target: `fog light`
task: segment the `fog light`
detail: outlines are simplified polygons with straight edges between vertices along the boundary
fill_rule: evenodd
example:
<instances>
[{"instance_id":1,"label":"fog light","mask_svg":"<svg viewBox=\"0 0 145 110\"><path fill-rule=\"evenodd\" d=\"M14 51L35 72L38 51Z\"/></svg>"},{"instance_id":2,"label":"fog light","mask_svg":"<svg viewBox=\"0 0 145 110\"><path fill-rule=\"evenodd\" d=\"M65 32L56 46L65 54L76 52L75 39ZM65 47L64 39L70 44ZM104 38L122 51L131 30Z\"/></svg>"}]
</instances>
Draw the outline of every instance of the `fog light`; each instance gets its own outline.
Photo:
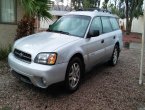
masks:
<instances>
[{"instance_id":1,"label":"fog light","mask_svg":"<svg viewBox=\"0 0 145 110\"><path fill-rule=\"evenodd\" d=\"M46 84L47 82L43 77L42 80L43 84Z\"/></svg>"}]
</instances>

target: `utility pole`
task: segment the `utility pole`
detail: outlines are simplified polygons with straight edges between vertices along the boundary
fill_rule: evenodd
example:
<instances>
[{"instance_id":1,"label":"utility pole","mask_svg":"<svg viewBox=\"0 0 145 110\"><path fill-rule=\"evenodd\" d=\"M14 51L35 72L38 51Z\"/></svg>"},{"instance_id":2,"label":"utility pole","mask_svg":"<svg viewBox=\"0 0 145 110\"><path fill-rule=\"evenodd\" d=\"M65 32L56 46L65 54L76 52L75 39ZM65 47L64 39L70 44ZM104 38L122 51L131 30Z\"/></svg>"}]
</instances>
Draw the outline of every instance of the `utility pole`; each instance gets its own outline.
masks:
<instances>
[{"instance_id":1,"label":"utility pole","mask_svg":"<svg viewBox=\"0 0 145 110\"><path fill-rule=\"evenodd\" d=\"M140 68L139 84L142 85L143 83L143 65L144 61L142 60L144 60L143 56L144 58L144 53L145 47L144 42L145 44L145 1L144 3L144 28L142 37L142 41L141 54Z\"/></svg>"}]
</instances>

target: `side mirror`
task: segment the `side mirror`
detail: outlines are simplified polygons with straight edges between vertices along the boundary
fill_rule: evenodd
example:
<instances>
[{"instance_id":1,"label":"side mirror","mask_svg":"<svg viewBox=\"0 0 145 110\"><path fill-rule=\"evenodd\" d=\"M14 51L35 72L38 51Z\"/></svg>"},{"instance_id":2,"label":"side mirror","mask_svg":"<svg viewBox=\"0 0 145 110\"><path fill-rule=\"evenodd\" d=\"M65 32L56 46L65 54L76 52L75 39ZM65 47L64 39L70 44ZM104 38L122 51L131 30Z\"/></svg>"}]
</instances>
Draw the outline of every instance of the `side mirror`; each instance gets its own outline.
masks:
<instances>
[{"instance_id":1,"label":"side mirror","mask_svg":"<svg viewBox=\"0 0 145 110\"><path fill-rule=\"evenodd\" d=\"M49 28L52 28L52 25L49 25Z\"/></svg>"},{"instance_id":2,"label":"side mirror","mask_svg":"<svg viewBox=\"0 0 145 110\"><path fill-rule=\"evenodd\" d=\"M50 31L50 30L52 27L52 25L49 25L49 28L45 31Z\"/></svg>"},{"instance_id":3,"label":"side mirror","mask_svg":"<svg viewBox=\"0 0 145 110\"><path fill-rule=\"evenodd\" d=\"M91 30L93 31L89 31L87 38L95 37L100 35L100 34L99 30Z\"/></svg>"}]
</instances>

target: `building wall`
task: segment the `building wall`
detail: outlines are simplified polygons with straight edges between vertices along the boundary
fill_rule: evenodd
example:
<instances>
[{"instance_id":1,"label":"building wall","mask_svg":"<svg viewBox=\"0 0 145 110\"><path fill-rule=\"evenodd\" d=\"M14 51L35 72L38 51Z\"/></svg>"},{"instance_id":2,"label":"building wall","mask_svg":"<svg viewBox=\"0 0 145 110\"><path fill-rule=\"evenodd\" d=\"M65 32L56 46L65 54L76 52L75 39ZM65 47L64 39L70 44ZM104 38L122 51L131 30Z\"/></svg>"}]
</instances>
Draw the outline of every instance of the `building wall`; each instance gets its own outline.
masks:
<instances>
[{"instance_id":1,"label":"building wall","mask_svg":"<svg viewBox=\"0 0 145 110\"><path fill-rule=\"evenodd\" d=\"M136 19L136 17L133 21L132 26L132 31L131 29L132 32L143 33L144 25L144 18L143 17L139 17L139 19Z\"/></svg>"},{"instance_id":2,"label":"building wall","mask_svg":"<svg viewBox=\"0 0 145 110\"><path fill-rule=\"evenodd\" d=\"M7 47L8 45L13 43L14 39L16 34L17 24L0 24L0 47ZM20 21L24 13L21 6L20 5L19 0L17 0L17 21Z\"/></svg>"},{"instance_id":3,"label":"building wall","mask_svg":"<svg viewBox=\"0 0 145 110\"><path fill-rule=\"evenodd\" d=\"M4 47L8 46L8 45L13 43L13 40L15 36L16 32L17 25L12 25L4 24L0 24L0 47Z\"/></svg>"},{"instance_id":4,"label":"building wall","mask_svg":"<svg viewBox=\"0 0 145 110\"><path fill-rule=\"evenodd\" d=\"M144 17L142 16L138 18L139 19L135 18L133 19L132 24L131 32L139 33L143 34L144 24ZM126 30L126 19L120 19L121 26L122 24L124 26L124 30Z\"/></svg>"},{"instance_id":5,"label":"building wall","mask_svg":"<svg viewBox=\"0 0 145 110\"><path fill-rule=\"evenodd\" d=\"M54 1L55 4L63 5L66 6L66 5L71 6L71 0L51 0Z\"/></svg>"},{"instance_id":6,"label":"building wall","mask_svg":"<svg viewBox=\"0 0 145 110\"><path fill-rule=\"evenodd\" d=\"M48 29L49 27L49 25L53 24L55 21L59 19L59 17L61 17L69 12L70 11L59 11L51 10L53 11L48 11L53 15L53 19L52 20L50 19L46 21L47 20L41 19L40 22L40 30L43 29L41 30L45 29Z\"/></svg>"},{"instance_id":7,"label":"building wall","mask_svg":"<svg viewBox=\"0 0 145 110\"><path fill-rule=\"evenodd\" d=\"M53 24L58 18L55 16L54 15L53 20L50 20L50 19L46 21L47 20L42 20L41 18L40 22L40 30L43 29L45 30L49 28L49 25Z\"/></svg>"}]
</instances>

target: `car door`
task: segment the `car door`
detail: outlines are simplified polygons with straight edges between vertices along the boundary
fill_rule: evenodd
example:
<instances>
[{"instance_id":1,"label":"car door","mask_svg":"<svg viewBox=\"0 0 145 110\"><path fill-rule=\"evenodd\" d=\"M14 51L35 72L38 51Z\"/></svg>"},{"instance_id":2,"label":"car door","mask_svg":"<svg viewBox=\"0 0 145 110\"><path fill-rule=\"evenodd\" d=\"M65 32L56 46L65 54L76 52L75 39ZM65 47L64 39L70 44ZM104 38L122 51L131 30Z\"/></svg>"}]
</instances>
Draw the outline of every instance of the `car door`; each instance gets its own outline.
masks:
<instances>
[{"instance_id":1,"label":"car door","mask_svg":"<svg viewBox=\"0 0 145 110\"><path fill-rule=\"evenodd\" d=\"M112 41L112 46L111 44L110 48L106 48L106 55L108 56L112 56L112 55L114 48L114 47L116 43L119 39L118 38L123 35L122 34L120 31L119 25L117 19L113 17L111 17L109 18L111 26L113 30L112 34L114 35L108 39L111 41ZM111 52L110 50L111 48Z\"/></svg>"},{"instance_id":2,"label":"car door","mask_svg":"<svg viewBox=\"0 0 145 110\"><path fill-rule=\"evenodd\" d=\"M110 17L101 17L103 29L103 34L102 35L104 36L104 40L105 52L105 58L103 59L107 60L105 61L110 60L111 57L113 52L114 47L115 43L114 45L116 37L111 25L109 18Z\"/></svg>"},{"instance_id":3,"label":"car door","mask_svg":"<svg viewBox=\"0 0 145 110\"><path fill-rule=\"evenodd\" d=\"M104 60L105 50L104 41L104 37L102 35L102 25L100 17L95 17L92 21L92 22L90 26L89 32L94 30L98 30L100 34L99 36L95 36L90 38L86 38L85 41L85 48L87 49L87 53L88 57L89 66L92 66L97 64L101 62L101 60Z\"/></svg>"}]
</instances>

